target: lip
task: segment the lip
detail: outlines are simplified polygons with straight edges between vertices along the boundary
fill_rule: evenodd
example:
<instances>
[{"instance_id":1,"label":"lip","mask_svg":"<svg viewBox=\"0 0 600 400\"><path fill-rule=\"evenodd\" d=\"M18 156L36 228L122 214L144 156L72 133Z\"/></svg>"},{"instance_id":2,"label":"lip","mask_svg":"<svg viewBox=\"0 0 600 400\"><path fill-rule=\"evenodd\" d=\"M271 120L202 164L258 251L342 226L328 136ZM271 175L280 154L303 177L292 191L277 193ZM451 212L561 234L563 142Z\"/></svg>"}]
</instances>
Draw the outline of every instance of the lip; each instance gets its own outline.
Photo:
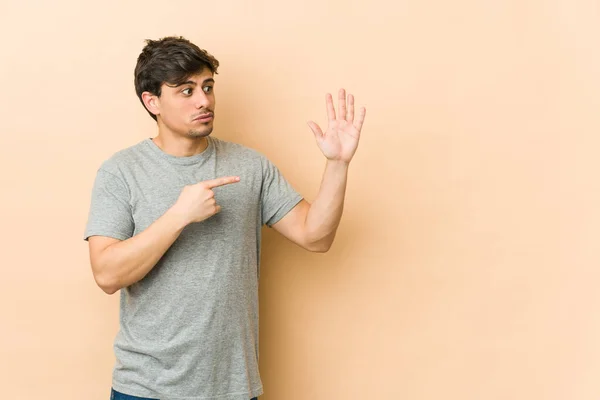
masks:
<instances>
[{"instance_id":1,"label":"lip","mask_svg":"<svg viewBox=\"0 0 600 400\"><path fill-rule=\"evenodd\" d=\"M214 117L213 114L214 113L208 113L200 115L192 120L195 122L200 122L204 123L212 121Z\"/></svg>"}]
</instances>

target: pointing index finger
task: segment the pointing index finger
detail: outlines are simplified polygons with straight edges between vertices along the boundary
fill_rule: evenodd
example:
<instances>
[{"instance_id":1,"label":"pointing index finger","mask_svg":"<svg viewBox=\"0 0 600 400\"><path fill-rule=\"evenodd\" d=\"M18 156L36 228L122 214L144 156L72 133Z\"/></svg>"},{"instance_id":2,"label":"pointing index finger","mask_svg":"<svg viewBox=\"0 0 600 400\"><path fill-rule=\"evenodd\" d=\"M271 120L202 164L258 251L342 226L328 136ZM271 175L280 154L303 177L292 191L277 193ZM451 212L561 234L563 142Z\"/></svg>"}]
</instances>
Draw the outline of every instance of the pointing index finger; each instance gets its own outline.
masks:
<instances>
[{"instance_id":1,"label":"pointing index finger","mask_svg":"<svg viewBox=\"0 0 600 400\"><path fill-rule=\"evenodd\" d=\"M228 177L223 177L211 180L205 181L203 182L209 189L238 182L241 179L237 176L230 176Z\"/></svg>"}]
</instances>

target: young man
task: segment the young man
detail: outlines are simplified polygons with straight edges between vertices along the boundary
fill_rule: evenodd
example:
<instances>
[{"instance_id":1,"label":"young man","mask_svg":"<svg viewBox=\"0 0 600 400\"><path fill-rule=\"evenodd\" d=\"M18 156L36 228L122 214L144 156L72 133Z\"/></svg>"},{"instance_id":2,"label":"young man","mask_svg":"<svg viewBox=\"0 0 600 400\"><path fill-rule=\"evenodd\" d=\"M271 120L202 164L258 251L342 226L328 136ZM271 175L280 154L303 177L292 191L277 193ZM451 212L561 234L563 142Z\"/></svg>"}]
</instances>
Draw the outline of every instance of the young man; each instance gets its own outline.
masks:
<instances>
[{"instance_id":1,"label":"young man","mask_svg":"<svg viewBox=\"0 0 600 400\"><path fill-rule=\"evenodd\" d=\"M341 218L349 163L355 153L365 115L364 107L354 116L354 98L340 89L337 114L330 94L325 98L329 125L324 133L315 122L308 122L327 161L319 193L311 205L297 193L268 159L256 151L211 137L215 115L214 75L219 65L215 58L182 37L168 37L155 41L149 40L138 59L135 71L135 90L145 108L158 125L158 135L116 153L101 164L96 176L84 238L89 241L90 261L95 281L108 295L120 291L120 328L114 344L116 358L111 399L212 400L247 400L263 394L258 365L258 269L260 257L261 227L266 224L308 251L325 252L330 248Z\"/></svg>"}]
</instances>

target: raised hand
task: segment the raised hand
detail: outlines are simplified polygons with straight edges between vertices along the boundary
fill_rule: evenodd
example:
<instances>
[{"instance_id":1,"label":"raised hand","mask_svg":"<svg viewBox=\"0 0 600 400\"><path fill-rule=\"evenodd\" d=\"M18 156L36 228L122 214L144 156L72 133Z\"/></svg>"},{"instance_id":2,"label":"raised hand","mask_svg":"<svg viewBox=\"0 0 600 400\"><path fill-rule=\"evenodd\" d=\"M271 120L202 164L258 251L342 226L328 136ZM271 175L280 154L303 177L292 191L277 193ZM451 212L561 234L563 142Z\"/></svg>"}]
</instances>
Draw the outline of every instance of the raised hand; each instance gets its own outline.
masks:
<instances>
[{"instance_id":1,"label":"raised hand","mask_svg":"<svg viewBox=\"0 0 600 400\"><path fill-rule=\"evenodd\" d=\"M338 97L338 107L337 118L331 94L326 94L326 105L328 120L328 127L324 134L319 125L310 120L308 124L314 134L319 147L328 160L345 162L349 164L356 151L360 136L366 113L366 109L361 107L355 120L354 99L353 94L349 94L347 100L345 89L340 89Z\"/></svg>"},{"instance_id":2,"label":"raised hand","mask_svg":"<svg viewBox=\"0 0 600 400\"><path fill-rule=\"evenodd\" d=\"M182 190L178 199L173 207L183 218L186 224L196 222L200 222L209 218L217 213L221 210L220 206L216 204L213 188L238 182L241 178L234 176L224 177L185 186Z\"/></svg>"}]
</instances>

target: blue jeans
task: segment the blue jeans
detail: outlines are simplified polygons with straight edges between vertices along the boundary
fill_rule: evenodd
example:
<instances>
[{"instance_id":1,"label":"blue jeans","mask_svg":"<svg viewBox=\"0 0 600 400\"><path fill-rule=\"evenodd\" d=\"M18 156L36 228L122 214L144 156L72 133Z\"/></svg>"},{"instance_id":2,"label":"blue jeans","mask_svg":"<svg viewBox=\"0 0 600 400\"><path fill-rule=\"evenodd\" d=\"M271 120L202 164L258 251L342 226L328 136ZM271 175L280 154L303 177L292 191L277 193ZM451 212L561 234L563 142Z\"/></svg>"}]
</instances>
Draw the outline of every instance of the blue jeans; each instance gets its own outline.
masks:
<instances>
[{"instance_id":1,"label":"blue jeans","mask_svg":"<svg viewBox=\"0 0 600 400\"><path fill-rule=\"evenodd\" d=\"M111 395L110 400L160 400L158 399L144 398L125 394L118 392L113 389L111 389ZM256 396L255 398L251 399L252 400L257 400Z\"/></svg>"}]
</instances>

